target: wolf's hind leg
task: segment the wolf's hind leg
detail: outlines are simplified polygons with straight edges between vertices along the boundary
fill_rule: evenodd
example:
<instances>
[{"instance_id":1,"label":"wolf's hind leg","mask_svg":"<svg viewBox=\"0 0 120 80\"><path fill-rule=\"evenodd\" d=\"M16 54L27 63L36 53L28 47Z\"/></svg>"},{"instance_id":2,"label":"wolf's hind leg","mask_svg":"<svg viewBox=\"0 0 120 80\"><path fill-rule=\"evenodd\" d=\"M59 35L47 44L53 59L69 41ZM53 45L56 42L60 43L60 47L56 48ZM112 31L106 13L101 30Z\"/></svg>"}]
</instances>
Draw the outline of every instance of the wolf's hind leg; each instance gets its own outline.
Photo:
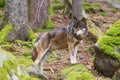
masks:
<instances>
[{"instance_id":1,"label":"wolf's hind leg","mask_svg":"<svg viewBox=\"0 0 120 80\"><path fill-rule=\"evenodd\" d=\"M45 50L43 53L43 54L39 60L39 64L37 64L41 66L40 67L41 72L43 72L44 74L43 67L44 62L50 55L50 50L49 52L50 47L49 47L46 49Z\"/></svg>"}]
</instances>

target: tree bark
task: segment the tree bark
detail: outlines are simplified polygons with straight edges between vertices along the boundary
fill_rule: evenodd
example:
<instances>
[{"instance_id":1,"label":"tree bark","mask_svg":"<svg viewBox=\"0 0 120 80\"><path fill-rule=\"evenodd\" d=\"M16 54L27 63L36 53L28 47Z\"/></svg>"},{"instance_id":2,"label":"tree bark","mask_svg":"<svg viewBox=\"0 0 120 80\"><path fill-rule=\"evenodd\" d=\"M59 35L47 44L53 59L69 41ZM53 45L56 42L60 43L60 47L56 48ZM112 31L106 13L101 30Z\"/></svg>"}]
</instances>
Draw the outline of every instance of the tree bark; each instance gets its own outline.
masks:
<instances>
[{"instance_id":1,"label":"tree bark","mask_svg":"<svg viewBox=\"0 0 120 80\"><path fill-rule=\"evenodd\" d=\"M82 9L82 4L83 0L72 0L72 17L76 17L79 21L80 20L83 18Z\"/></svg>"},{"instance_id":2,"label":"tree bark","mask_svg":"<svg viewBox=\"0 0 120 80\"><path fill-rule=\"evenodd\" d=\"M8 41L12 41L17 39L26 40L28 39L28 32L27 34L28 30L30 30L28 23L28 5L27 0L6 0L5 3L5 13L4 26L7 24L11 24L14 28L14 30L8 34L7 39Z\"/></svg>"},{"instance_id":3,"label":"tree bark","mask_svg":"<svg viewBox=\"0 0 120 80\"><path fill-rule=\"evenodd\" d=\"M50 3L49 0L30 0L30 6L29 7L30 9L29 14L30 12L29 17L30 15L29 20L30 24L32 29L36 30L38 27L43 26L46 21L47 21L48 17L48 8Z\"/></svg>"}]
</instances>

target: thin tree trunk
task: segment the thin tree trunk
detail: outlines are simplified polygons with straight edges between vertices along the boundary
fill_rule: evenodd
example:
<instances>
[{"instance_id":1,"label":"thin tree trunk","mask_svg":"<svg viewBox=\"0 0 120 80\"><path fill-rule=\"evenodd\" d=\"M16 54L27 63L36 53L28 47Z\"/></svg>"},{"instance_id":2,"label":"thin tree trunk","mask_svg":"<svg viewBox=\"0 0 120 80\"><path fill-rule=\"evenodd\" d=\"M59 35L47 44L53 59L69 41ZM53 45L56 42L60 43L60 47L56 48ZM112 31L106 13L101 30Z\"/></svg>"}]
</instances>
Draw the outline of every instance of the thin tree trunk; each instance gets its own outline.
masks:
<instances>
[{"instance_id":1,"label":"thin tree trunk","mask_svg":"<svg viewBox=\"0 0 120 80\"><path fill-rule=\"evenodd\" d=\"M83 0L72 0L72 17L76 17L79 21L80 20L83 18L82 10L83 12L82 8L82 4Z\"/></svg>"},{"instance_id":2,"label":"thin tree trunk","mask_svg":"<svg viewBox=\"0 0 120 80\"><path fill-rule=\"evenodd\" d=\"M47 21L48 17L48 12L49 2L50 4L49 0L30 0L30 8L29 6L30 9L29 14L30 12L29 17L30 15L29 20L30 24L32 29L36 29L35 30L39 27L43 26L46 21Z\"/></svg>"}]
</instances>

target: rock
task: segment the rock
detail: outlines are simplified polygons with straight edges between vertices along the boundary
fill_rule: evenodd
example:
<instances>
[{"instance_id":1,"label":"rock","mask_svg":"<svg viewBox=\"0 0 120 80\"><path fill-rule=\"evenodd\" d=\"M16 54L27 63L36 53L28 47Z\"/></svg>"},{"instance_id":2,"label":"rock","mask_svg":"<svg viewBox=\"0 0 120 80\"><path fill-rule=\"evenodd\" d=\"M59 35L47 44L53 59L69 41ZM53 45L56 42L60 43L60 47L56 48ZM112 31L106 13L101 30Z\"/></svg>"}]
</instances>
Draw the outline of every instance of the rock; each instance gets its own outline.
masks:
<instances>
[{"instance_id":1,"label":"rock","mask_svg":"<svg viewBox=\"0 0 120 80\"><path fill-rule=\"evenodd\" d=\"M111 77L114 75L115 71L119 69L120 67L120 30L119 32L120 28L120 20L118 21L111 27L110 26L110 30L109 28L104 35L98 39L96 44L95 45L94 50L95 48L95 54L96 52L94 60L94 65L97 70L98 71L102 73L103 75Z\"/></svg>"},{"instance_id":2,"label":"rock","mask_svg":"<svg viewBox=\"0 0 120 80\"><path fill-rule=\"evenodd\" d=\"M100 72L104 75L110 77L112 77L113 76L115 71L118 69L119 69L120 64L119 61L118 61L114 59L109 56L104 55L103 51L102 53L101 50L98 48L99 49L95 48L96 53L94 61L94 65L98 72Z\"/></svg>"},{"instance_id":3,"label":"rock","mask_svg":"<svg viewBox=\"0 0 120 80\"><path fill-rule=\"evenodd\" d=\"M88 32L88 36L86 37L88 37L94 42L95 42L102 36L102 32L98 26L93 23L90 19L87 19Z\"/></svg>"},{"instance_id":4,"label":"rock","mask_svg":"<svg viewBox=\"0 0 120 80\"><path fill-rule=\"evenodd\" d=\"M0 67L4 66L3 65L3 62L4 60L8 60L15 59L15 57L7 52L6 52L2 50L0 50Z\"/></svg>"},{"instance_id":5,"label":"rock","mask_svg":"<svg viewBox=\"0 0 120 80\"><path fill-rule=\"evenodd\" d=\"M113 80L120 80L120 69L116 71L112 79Z\"/></svg>"},{"instance_id":6,"label":"rock","mask_svg":"<svg viewBox=\"0 0 120 80\"><path fill-rule=\"evenodd\" d=\"M64 76L64 80L96 80L96 79L91 72L87 70L87 69L84 65L80 64L74 64L76 65L72 65L68 67L61 70L61 74Z\"/></svg>"},{"instance_id":7,"label":"rock","mask_svg":"<svg viewBox=\"0 0 120 80\"><path fill-rule=\"evenodd\" d=\"M14 56L12 54L2 50L0 50L0 80L4 80L2 79L7 80L39 80L39 79L31 77L30 75L29 77L28 66L31 66L33 63L31 61L23 60L16 60Z\"/></svg>"}]
</instances>

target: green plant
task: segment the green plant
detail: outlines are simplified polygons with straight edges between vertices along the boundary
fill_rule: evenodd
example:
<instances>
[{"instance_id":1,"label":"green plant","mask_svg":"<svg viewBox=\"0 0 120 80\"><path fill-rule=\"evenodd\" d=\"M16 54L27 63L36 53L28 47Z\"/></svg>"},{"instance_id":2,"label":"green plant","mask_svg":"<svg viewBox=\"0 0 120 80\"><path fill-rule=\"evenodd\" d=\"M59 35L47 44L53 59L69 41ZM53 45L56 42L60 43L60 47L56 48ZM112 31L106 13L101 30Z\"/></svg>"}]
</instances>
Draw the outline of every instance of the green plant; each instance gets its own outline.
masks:
<instances>
[{"instance_id":1,"label":"green plant","mask_svg":"<svg viewBox=\"0 0 120 80\"><path fill-rule=\"evenodd\" d=\"M5 0L0 0L0 8L3 8L5 5Z\"/></svg>"},{"instance_id":2,"label":"green plant","mask_svg":"<svg viewBox=\"0 0 120 80\"><path fill-rule=\"evenodd\" d=\"M59 3L61 4L56 4L52 5L52 9L54 10L58 10L63 9L65 8L65 4L63 4Z\"/></svg>"},{"instance_id":3,"label":"green plant","mask_svg":"<svg viewBox=\"0 0 120 80\"><path fill-rule=\"evenodd\" d=\"M43 27L45 29L53 29L54 28L54 24L50 18L46 21L46 22Z\"/></svg>"},{"instance_id":4,"label":"green plant","mask_svg":"<svg viewBox=\"0 0 120 80\"><path fill-rule=\"evenodd\" d=\"M0 44L4 42L5 40L6 42L6 38L9 32L13 30L13 26L11 24L7 24L0 32L0 36L1 34L0 39Z\"/></svg>"},{"instance_id":5,"label":"green plant","mask_svg":"<svg viewBox=\"0 0 120 80\"><path fill-rule=\"evenodd\" d=\"M91 12L95 12L100 9L98 8L102 5L100 3L94 4L86 2L84 2L82 6L86 11Z\"/></svg>"}]
</instances>

